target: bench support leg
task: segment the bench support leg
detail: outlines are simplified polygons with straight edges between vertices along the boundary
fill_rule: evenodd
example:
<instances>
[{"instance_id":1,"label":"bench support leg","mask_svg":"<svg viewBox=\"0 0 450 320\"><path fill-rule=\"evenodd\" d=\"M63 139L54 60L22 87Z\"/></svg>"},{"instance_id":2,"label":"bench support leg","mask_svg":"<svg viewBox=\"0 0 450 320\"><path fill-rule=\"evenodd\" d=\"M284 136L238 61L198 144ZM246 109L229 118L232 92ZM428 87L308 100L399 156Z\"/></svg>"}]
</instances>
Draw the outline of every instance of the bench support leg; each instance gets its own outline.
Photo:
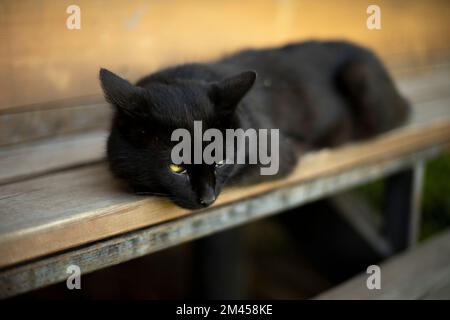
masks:
<instances>
[{"instance_id":1,"label":"bench support leg","mask_svg":"<svg viewBox=\"0 0 450 320\"><path fill-rule=\"evenodd\" d=\"M386 205L384 227L384 233L387 239L390 243L394 252L402 251L415 244L419 233L420 215L421 199L424 170L424 163L420 160L413 168L396 173L387 179L386 198Z\"/></svg>"},{"instance_id":2,"label":"bench support leg","mask_svg":"<svg viewBox=\"0 0 450 320\"><path fill-rule=\"evenodd\" d=\"M198 282L194 284L195 288L194 294L197 298L208 299L241 299L245 298L245 265L246 257L244 239L242 239L242 233L240 228L235 228L222 232L197 240L194 244L195 255L194 256L194 278Z\"/></svg>"}]
</instances>

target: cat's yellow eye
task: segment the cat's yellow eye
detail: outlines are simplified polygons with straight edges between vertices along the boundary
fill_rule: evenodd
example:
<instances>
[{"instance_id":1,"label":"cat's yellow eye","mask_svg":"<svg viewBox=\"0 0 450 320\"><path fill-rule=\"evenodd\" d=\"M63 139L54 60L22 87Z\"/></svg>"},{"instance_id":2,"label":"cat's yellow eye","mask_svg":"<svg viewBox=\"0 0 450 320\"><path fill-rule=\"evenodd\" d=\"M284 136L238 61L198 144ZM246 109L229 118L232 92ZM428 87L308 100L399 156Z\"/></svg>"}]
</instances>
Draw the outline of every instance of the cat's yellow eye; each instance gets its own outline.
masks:
<instances>
[{"instance_id":1,"label":"cat's yellow eye","mask_svg":"<svg viewBox=\"0 0 450 320\"><path fill-rule=\"evenodd\" d=\"M169 167L170 170L175 173L182 173L186 170L182 165L170 164Z\"/></svg>"},{"instance_id":2,"label":"cat's yellow eye","mask_svg":"<svg viewBox=\"0 0 450 320\"><path fill-rule=\"evenodd\" d=\"M222 159L222 160L216 163L216 167L219 167L223 165L224 163L225 165L225 160Z\"/></svg>"}]
</instances>

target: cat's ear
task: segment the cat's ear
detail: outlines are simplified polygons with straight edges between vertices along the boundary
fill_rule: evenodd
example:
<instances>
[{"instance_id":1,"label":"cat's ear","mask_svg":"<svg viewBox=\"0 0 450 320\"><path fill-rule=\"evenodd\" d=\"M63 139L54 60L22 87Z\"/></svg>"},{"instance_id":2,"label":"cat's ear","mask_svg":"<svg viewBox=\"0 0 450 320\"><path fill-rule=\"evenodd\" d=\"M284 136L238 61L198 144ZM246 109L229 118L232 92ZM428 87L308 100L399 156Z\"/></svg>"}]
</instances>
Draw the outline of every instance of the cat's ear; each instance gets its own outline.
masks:
<instances>
[{"instance_id":1,"label":"cat's ear","mask_svg":"<svg viewBox=\"0 0 450 320\"><path fill-rule=\"evenodd\" d=\"M120 77L107 69L101 68L99 74L101 84L106 100L120 110L130 115L138 114L144 102L142 95L142 88L136 87L126 80Z\"/></svg>"},{"instance_id":2,"label":"cat's ear","mask_svg":"<svg viewBox=\"0 0 450 320\"><path fill-rule=\"evenodd\" d=\"M228 110L233 111L239 102L252 87L256 79L257 74L253 71L247 71L237 75L227 78L219 82L212 84L210 91L210 96L214 103L220 107Z\"/></svg>"}]
</instances>

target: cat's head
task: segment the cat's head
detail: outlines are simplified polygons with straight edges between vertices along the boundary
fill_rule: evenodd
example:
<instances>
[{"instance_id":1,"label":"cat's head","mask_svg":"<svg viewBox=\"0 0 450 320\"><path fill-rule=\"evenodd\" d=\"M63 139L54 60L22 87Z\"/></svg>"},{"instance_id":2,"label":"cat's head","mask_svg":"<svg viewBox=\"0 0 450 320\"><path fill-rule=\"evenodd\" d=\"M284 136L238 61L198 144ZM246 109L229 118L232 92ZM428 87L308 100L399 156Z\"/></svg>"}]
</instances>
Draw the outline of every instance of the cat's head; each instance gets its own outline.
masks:
<instances>
[{"instance_id":1,"label":"cat's head","mask_svg":"<svg viewBox=\"0 0 450 320\"><path fill-rule=\"evenodd\" d=\"M214 202L227 179L235 168L233 164L228 164L223 161L213 164L189 164L173 165L171 157L172 148L178 143L171 141L172 132L179 128L187 129L193 137L194 120L201 120L203 129L217 128L225 135L225 129L234 129L239 127L239 120L235 113L236 107L255 81L256 73L248 71L220 81L211 83L199 81L170 79L170 81L147 83L145 88L136 86L105 69L100 69L100 80L106 99L115 109L110 136L108 140L107 151L108 159L112 173L126 181L138 192L166 196L180 206L192 209L206 207Z\"/></svg>"}]
</instances>

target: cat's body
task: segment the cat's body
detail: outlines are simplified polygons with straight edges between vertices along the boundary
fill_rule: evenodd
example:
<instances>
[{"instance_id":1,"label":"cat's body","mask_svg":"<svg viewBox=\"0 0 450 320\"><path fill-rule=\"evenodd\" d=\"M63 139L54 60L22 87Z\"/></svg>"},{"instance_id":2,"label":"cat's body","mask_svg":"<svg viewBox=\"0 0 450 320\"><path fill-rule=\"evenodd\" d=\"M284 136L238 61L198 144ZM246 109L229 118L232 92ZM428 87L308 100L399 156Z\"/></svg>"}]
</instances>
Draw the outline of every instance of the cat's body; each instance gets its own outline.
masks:
<instances>
[{"instance_id":1,"label":"cat's body","mask_svg":"<svg viewBox=\"0 0 450 320\"><path fill-rule=\"evenodd\" d=\"M139 88L131 89L108 74L101 75L103 87L108 100L118 107L108 145L108 156L112 170L118 176L130 182L134 187L154 193L165 193L181 206L196 208L195 202L205 194L204 188L195 185L204 178L209 186L209 196L215 198L225 182L249 183L261 180L257 165L236 165L219 169L201 165L187 167L186 180L174 194L170 192L170 176L167 186L155 182L165 178L158 173L144 168L146 156L152 156L148 149L142 154L138 142L127 141L129 126L139 122L141 127L150 127L147 139L167 140L170 131L180 126L192 130L192 120L203 120L207 127L229 128L280 129L280 165L279 176L287 174L295 164L302 151L327 146L335 146L349 141L372 136L398 126L407 116L408 106L399 94L379 60L369 51L344 42L306 42L272 49L244 51L212 63L180 65L157 72L142 79L135 85ZM131 99L134 112L122 112L126 106L121 106L126 99ZM181 195L181 188L191 188L187 196ZM258 75L256 82L253 73L241 73L246 70L254 70ZM159 166L168 160L166 152L161 158ZM113 90L125 91L129 94L115 95ZM156 144L152 152L158 152Z\"/></svg>"}]
</instances>

